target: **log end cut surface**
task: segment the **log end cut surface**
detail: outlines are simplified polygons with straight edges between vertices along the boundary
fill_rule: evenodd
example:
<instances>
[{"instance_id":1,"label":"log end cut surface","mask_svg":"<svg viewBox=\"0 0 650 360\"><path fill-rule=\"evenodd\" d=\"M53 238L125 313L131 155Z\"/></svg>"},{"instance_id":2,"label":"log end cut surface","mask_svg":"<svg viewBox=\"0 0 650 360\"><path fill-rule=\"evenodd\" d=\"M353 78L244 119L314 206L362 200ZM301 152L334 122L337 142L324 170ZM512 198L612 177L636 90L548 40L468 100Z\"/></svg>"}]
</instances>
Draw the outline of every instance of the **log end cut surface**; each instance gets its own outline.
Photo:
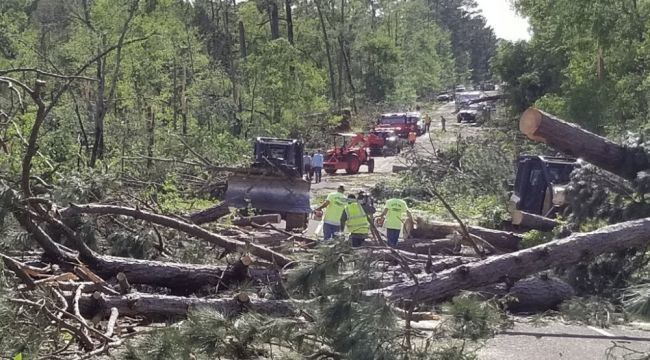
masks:
<instances>
[{"instance_id":1,"label":"log end cut surface","mask_svg":"<svg viewBox=\"0 0 650 360\"><path fill-rule=\"evenodd\" d=\"M538 128L540 127L543 117L542 113L538 109L534 108L528 108L522 115L520 119L519 127L521 132L526 135L533 140L537 140L534 135Z\"/></svg>"}]
</instances>

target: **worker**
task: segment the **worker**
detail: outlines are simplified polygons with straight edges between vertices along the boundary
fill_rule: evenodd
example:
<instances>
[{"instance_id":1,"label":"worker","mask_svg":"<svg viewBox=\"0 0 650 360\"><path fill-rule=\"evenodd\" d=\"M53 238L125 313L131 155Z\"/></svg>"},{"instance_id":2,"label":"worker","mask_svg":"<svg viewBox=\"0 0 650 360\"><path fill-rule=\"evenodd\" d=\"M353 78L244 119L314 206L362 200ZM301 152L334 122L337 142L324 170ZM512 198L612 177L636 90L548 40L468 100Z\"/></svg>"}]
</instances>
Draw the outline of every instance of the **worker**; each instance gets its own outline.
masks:
<instances>
[{"instance_id":1,"label":"worker","mask_svg":"<svg viewBox=\"0 0 650 360\"><path fill-rule=\"evenodd\" d=\"M349 239L353 247L360 247L368 236L370 225L367 214L359 200L354 194L350 194L347 198L348 203L345 208L341 218L341 228L346 228L350 234Z\"/></svg>"},{"instance_id":2,"label":"worker","mask_svg":"<svg viewBox=\"0 0 650 360\"><path fill-rule=\"evenodd\" d=\"M345 188L343 184L338 185L337 192L330 193L322 204L313 211L317 213L325 209L323 221L323 230L324 240L330 240L336 233L341 231L341 218L347 204L347 200L344 194Z\"/></svg>"},{"instance_id":3,"label":"worker","mask_svg":"<svg viewBox=\"0 0 650 360\"><path fill-rule=\"evenodd\" d=\"M408 142L411 147L413 147L416 141L417 137L417 133L413 130L411 130L408 134Z\"/></svg>"},{"instance_id":4,"label":"worker","mask_svg":"<svg viewBox=\"0 0 650 360\"><path fill-rule=\"evenodd\" d=\"M407 204L403 199L393 198L386 201L382 214L378 218L378 222L386 228L387 232L387 242L389 246L396 247L400 234L403 222L402 217L406 214L410 222L413 223L413 218Z\"/></svg>"},{"instance_id":5,"label":"worker","mask_svg":"<svg viewBox=\"0 0 650 360\"><path fill-rule=\"evenodd\" d=\"M445 128L446 123L446 119L441 114L440 118L441 116L441 124L442 132L446 132L446 126Z\"/></svg>"},{"instance_id":6,"label":"worker","mask_svg":"<svg viewBox=\"0 0 650 360\"><path fill-rule=\"evenodd\" d=\"M312 160L312 169L314 173L315 184L316 183L320 183L321 181L321 173L323 166L324 161L323 156L323 155L320 149L318 149L316 154L313 155Z\"/></svg>"},{"instance_id":7,"label":"worker","mask_svg":"<svg viewBox=\"0 0 650 360\"><path fill-rule=\"evenodd\" d=\"M428 134L430 131L430 127L432 120L429 114L428 113L424 115L425 125L425 129Z\"/></svg>"},{"instance_id":8,"label":"worker","mask_svg":"<svg viewBox=\"0 0 650 360\"><path fill-rule=\"evenodd\" d=\"M303 156L303 160L304 174L305 178L310 182L311 182L312 178L311 179L312 167L312 157L308 154L310 153L305 153Z\"/></svg>"}]
</instances>

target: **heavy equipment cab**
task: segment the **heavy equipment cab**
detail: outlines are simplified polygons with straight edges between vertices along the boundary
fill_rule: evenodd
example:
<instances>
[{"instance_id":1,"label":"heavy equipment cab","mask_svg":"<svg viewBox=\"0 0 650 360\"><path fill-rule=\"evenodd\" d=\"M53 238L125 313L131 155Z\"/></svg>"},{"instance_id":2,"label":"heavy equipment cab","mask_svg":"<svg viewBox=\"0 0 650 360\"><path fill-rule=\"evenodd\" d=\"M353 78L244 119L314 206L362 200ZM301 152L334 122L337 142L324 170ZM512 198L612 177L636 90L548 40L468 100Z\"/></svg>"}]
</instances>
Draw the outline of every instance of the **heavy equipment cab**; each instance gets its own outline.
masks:
<instances>
[{"instance_id":1,"label":"heavy equipment cab","mask_svg":"<svg viewBox=\"0 0 650 360\"><path fill-rule=\"evenodd\" d=\"M518 160L516 178L512 195L510 201L511 208L534 214L552 217L566 205L565 196L565 186L570 180L570 174L578 165L576 159L568 158L537 156L520 156Z\"/></svg>"},{"instance_id":2,"label":"heavy equipment cab","mask_svg":"<svg viewBox=\"0 0 650 360\"><path fill-rule=\"evenodd\" d=\"M252 166L258 168L267 168L270 170L278 170L290 177L302 177L304 168L303 163L304 145L301 141L294 139L283 139L275 138L259 137L255 139L254 150L254 161Z\"/></svg>"}]
</instances>

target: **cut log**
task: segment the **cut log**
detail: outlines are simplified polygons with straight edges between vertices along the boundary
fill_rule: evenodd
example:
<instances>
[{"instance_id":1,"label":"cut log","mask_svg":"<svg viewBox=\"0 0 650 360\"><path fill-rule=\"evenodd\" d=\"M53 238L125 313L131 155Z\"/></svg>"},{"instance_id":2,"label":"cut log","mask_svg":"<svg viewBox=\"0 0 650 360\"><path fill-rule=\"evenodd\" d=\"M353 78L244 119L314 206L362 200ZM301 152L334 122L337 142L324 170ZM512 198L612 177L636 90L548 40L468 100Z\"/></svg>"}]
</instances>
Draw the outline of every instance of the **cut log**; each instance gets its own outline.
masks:
<instances>
[{"instance_id":1,"label":"cut log","mask_svg":"<svg viewBox=\"0 0 650 360\"><path fill-rule=\"evenodd\" d=\"M392 168L392 173L398 173L410 170L410 167L405 165L393 165Z\"/></svg>"},{"instance_id":2,"label":"cut log","mask_svg":"<svg viewBox=\"0 0 650 360\"><path fill-rule=\"evenodd\" d=\"M260 314L284 317L288 317L296 315L294 307L290 301L282 300L269 300L253 298L246 302L242 302L238 297L227 299L211 299L162 295L156 295L140 293L134 293L123 296L108 296L99 294L97 299L89 295L82 295L79 302L84 314L95 314L98 310L108 314L112 308L116 308L120 315L133 316L166 317L185 317L190 310L204 308L216 311L228 316L236 315L246 311L252 311ZM100 309L96 309L99 304Z\"/></svg>"},{"instance_id":3,"label":"cut log","mask_svg":"<svg viewBox=\"0 0 650 360\"><path fill-rule=\"evenodd\" d=\"M573 288L565 282L557 278L545 276L534 276L516 282L509 290L507 285L501 284L491 286L477 290L480 294L491 297L495 296L500 297L508 296L511 300L507 299L505 306L509 311L517 313L534 313L547 311L555 308L564 301L569 299L575 295Z\"/></svg>"},{"instance_id":4,"label":"cut log","mask_svg":"<svg viewBox=\"0 0 650 360\"><path fill-rule=\"evenodd\" d=\"M265 283L278 280L278 272L271 270L245 267L242 261L230 267L224 266L197 265L145 260L131 259L109 256L101 256L88 264L94 272L106 279L116 277L119 273L123 273L131 284L144 284L169 288L176 293L187 293L205 286L227 286L251 280L258 283Z\"/></svg>"},{"instance_id":5,"label":"cut log","mask_svg":"<svg viewBox=\"0 0 650 360\"><path fill-rule=\"evenodd\" d=\"M512 222L513 225L518 225L525 228L538 230L547 232L552 230L560 224L555 220L539 215L529 213L519 210L515 210L511 212Z\"/></svg>"},{"instance_id":6,"label":"cut log","mask_svg":"<svg viewBox=\"0 0 650 360\"><path fill-rule=\"evenodd\" d=\"M515 233L490 229L476 226L467 226L468 232L472 235L478 236L499 250L508 251L514 251L519 249L519 245L522 239L521 235ZM418 238L441 239L461 230L459 225L456 223L441 222L422 217L416 217L416 226L411 233L411 237Z\"/></svg>"},{"instance_id":7,"label":"cut log","mask_svg":"<svg viewBox=\"0 0 650 360\"><path fill-rule=\"evenodd\" d=\"M433 240L429 239L407 239L398 243L396 248L403 251L406 251L418 254L449 254L453 253L456 246L456 241L451 239L437 239Z\"/></svg>"},{"instance_id":8,"label":"cut log","mask_svg":"<svg viewBox=\"0 0 650 360\"><path fill-rule=\"evenodd\" d=\"M213 207L190 214L186 216L193 224L199 225L215 221L231 213L227 202L223 202Z\"/></svg>"},{"instance_id":9,"label":"cut log","mask_svg":"<svg viewBox=\"0 0 650 360\"><path fill-rule=\"evenodd\" d=\"M650 156L641 148L630 148L619 145L605 138L585 130L574 124L565 121L535 108L530 108L521 115L519 126L522 133L532 140L545 143L555 149L568 155L581 158L603 169L629 180L634 180L639 172L650 168Z\"/></svg>"},{"instance_id":10,"label":"cut log","mask_svg":"<svg viewBox=\"0 0 650 360\"><path fill-rule=\"evenodd\" d=\"M223 248L231 252L243 252L247 250L252 254L273 263L283 266L287 265L293 262L290 258L259 245L232 239L213 233L195 224L188 223L172 217L157 214L137 209L119 206L107 205L88 204L86 205L71 205L70 208L73 213L125 215L138 219L147 221L181 231L200 239L207 241Z\"/></svg>"},{"instance_id":11,"label":"cut log","mask_svg":"<svg viewBox=\"0 0 650 360\"><path fill-rule=\"evenodd\" d=\"M557 240L513 253L496 256L472 263L460 266L441 272L430 278L422 277L419 287L412 281L366 292L367 295L380 293L388 296L391 300L412 299L417 290L418 301L435 301L447 298L462 290L471 289L504 281L510 279L516 280L558 266L574 264L598 255L635 247L643 247L648 246L650 238L650 218L647 218L608 226L594 232L572 235L564 239Z\"/></svg>"},{"instance_id":12,"label":"cut log","mask_svg":"<svg viewBox=\"0 0 650 360\"><path fill-rule=\"evenodd\" d=\"M281 222L281 214L265 214L263 215L259 215L241 218L233 220L231 224L238 226L251 226L254 224L258 225L273 224L277 224Z\"/></svg>"}]
</instances>

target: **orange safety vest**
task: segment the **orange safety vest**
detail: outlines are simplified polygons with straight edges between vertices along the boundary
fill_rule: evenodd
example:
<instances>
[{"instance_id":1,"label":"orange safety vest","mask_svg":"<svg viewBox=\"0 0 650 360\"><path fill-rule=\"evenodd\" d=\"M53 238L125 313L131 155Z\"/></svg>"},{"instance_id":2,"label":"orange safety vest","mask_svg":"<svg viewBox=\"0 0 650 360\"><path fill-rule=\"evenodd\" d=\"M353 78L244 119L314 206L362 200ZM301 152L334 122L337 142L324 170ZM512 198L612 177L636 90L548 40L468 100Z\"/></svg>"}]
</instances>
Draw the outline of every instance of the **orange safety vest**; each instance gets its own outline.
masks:
<instances>
[{"instance_id":1,"label":"orange safety vest","mask_svg":"<svg viewBox=\"0 0 650 360\"><path fill-rule=\"evenodd\" d=\"M415 142L417 137L416 133L414 132L409 132L408 137L408 141L413 142Z\"/></svg>"}]
</instances>

